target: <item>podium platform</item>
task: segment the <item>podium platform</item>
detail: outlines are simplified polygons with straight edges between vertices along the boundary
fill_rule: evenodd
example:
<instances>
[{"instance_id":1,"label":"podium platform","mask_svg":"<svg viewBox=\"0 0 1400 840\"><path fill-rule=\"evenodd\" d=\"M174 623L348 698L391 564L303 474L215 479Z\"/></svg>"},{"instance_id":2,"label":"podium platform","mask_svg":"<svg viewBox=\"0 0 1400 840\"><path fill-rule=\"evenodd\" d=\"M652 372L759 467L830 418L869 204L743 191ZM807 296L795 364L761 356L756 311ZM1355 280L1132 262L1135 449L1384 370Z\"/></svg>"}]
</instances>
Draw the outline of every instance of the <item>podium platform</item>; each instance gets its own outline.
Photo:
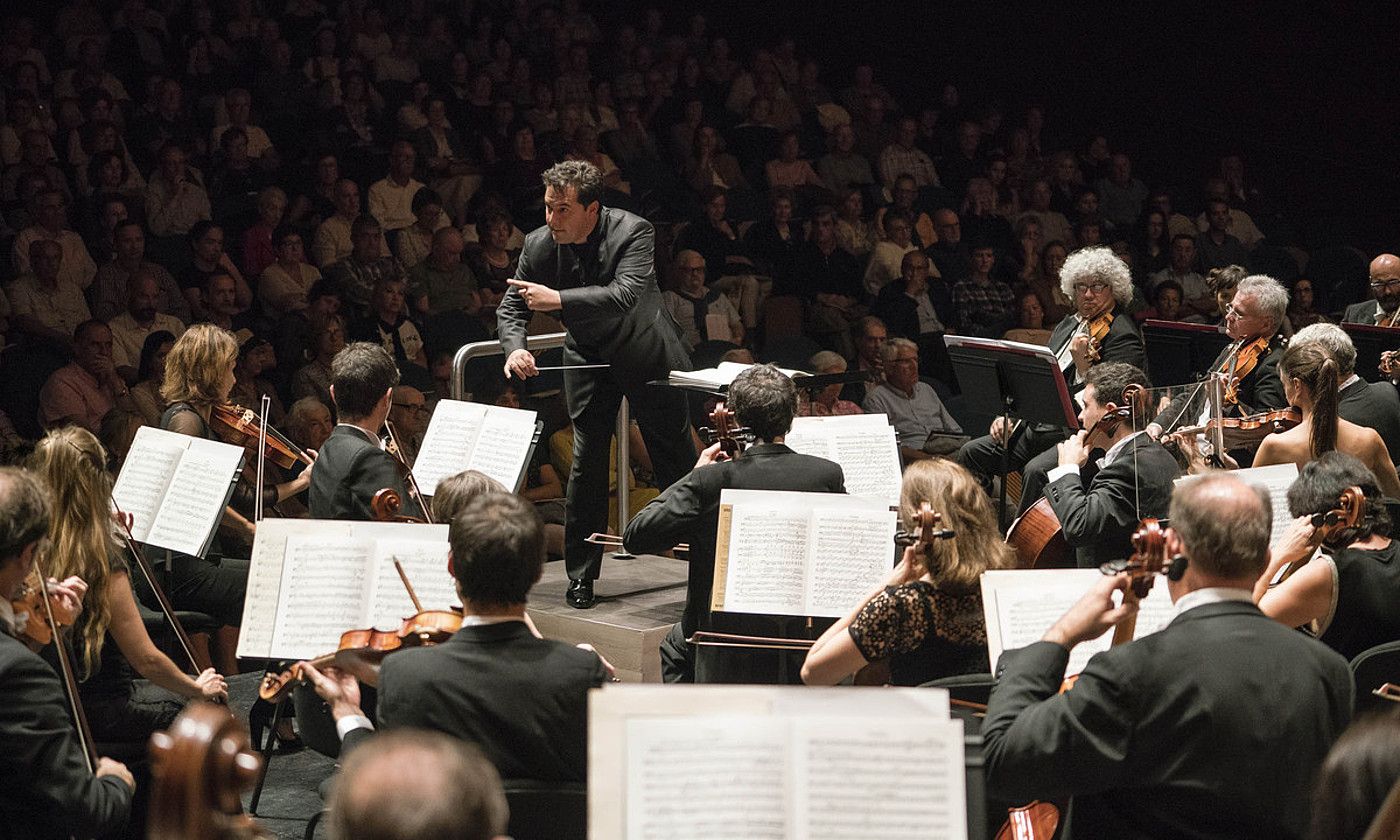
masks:
<instances>
[{"instance_id":1,"label":"podium platform","mask_svg":"<svg viewBox=\"0 0 1400 840\"><path fill-rule=\"evenodd\" d=\"M543 636L573 644L588 642L615 666L619 679L628 682L661 682L659 645L672 626L680 620L685 600L688 563L671 558L653 555L643 555L630 559L604 558L601 579L594 584L598 602L591 610L576 610L565 603L564 594L569 584L564 562L547 562L541 581L533 588L529 607L531 617Z\"/></svg>"}]
</instances>

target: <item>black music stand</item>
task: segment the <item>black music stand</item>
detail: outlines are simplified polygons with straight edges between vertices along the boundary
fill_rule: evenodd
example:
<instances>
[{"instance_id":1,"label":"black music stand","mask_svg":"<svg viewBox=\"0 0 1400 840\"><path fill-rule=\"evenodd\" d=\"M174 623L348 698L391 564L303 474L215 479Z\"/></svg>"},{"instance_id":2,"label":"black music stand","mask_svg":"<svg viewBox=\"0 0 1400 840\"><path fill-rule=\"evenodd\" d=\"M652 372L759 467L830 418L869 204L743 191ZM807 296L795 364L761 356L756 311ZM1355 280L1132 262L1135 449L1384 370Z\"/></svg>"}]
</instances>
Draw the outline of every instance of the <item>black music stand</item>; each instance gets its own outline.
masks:
<instances>
[{"instance_id":1,"label":"black music stand","mask_svg":"<svg viewBox=\"0 0 1400 840\"><path fill-rule=\"evenodd\" d=\"M1376 382L1385 380L1378 370L1382 351L1400 349L1400 328L1394 328L1356 323L1341 323L1341 327L1350 336L1356 349L1355 372L1368 382Z\"/></svg>"},{"instance_id":2,"label":"black music stand","mask_svg":"<svg viewBox=\"0 0 1400 840\"><path fill-rule=\"evenodd\" d=\"M970 409L986 415L1001 416L1009 427L1013 420L1075 429L1079 427L1078 410L1071 396L1057 357L1046 347L1015 342L957 336L944 336L956 377L962 385L962 396ZM1005 476L1009 470L1009 446L1002 445L1002 479L999 497L999 517L1005 520L1006 498Z\"/></svg>"},{"instance_id":3,"label":"black music stand","mask_svg":"<svg viewBox=\"0 0 1400 840\"><path fill-rule=\"evenodd\" d=\"M1159 387L1187 385L1196 382L1209 370L1221 351L1231 344L1232 339L1217 326L1182 322L1149 319L1142 324L1148 368L1153 384Z\"/></svg>"}]
</instances>

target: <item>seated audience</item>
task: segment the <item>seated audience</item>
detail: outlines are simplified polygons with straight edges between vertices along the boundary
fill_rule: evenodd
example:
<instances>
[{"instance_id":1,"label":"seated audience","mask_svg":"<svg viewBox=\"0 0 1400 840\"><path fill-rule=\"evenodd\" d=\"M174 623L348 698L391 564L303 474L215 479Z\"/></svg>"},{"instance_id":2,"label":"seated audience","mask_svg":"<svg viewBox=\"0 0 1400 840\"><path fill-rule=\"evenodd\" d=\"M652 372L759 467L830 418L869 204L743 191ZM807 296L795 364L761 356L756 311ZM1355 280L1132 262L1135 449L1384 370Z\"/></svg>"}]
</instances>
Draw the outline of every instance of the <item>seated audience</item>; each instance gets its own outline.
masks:
<instances>
[{"instance_id":1,"label":"seated audience","mask_svg":"<svg viewBox=\"0 0 1400 840\"><path fill-rule=\"evenodd\" d=\"M931 386L919 379L919 355L917 345L907 339L891 338L880 348L885 376L883 381L867 391L862 407L867 414L885 413L896 430L901 457L906 464L938 455L949 455L967 441L961 428L949 413Z\"/></svg>"},{"instance_id":2,"label":"seated audience","mask_svg":"<svg viewBox=\"0 0 1400 840\"><path fill-rule=\"evenodd\" d=\"M73 361L53 373L44 384L39 394L39 422L46 430L66 425L77 425L95 434L99 431L103 417L117 405L127 410L134 409L127 384L117 372L113 359L113 334L106 324L90 319L77 326L72 339Z\"/></svg>"},{"instance_id":3,"label":"seated audience","mask_svg":"<svg viewBox=\"0 0 1400 840\"><path fill-rule=\"evenodd\" d=\"M276 258L267 265L258 278L258 297L264 313L275 319L292 312L300 312L308 307L308 293L321 278L320 272L313 266L306 262L303 236L299 230L288 225L278 226L272 237Z\"/></svg>"},{"instance_id":4,"label":"seated audience","mask_svg":"<svg viewBox=\"0 0 1400 840\"><path fill-rule=\"evenodd\" d=\"M838 382L816 389L799 389L797 416L835 416L859 414L863 413L859 405L849 400L841 398L843 384ZM847 369L847 361L834 351L820 351L812 356L808 364L811 371L819 375L838 374L845 373Z\"/></svg>"},{"instance_id":5,"label":"seated audience","mask_svg":"<svg viewBox=\"0 0 1400 840\"><path fill-rule=\"evenodd\" d=\"M157 426L167 404L159 392L164 378L164 360L173 347L177 336L169 331L156 331L147 335L142 345L136 366L136 380L130 391L135 410L144 425Z\"/></svg>"},{"instance_id":6,"label":"seated audience","mask_svg":"<svg viewBox=\"0 0 1400 840\"><path fill-rule=\"evenodd\" d=\"M56 241L40 239L30 245L30 262L33 272L21 276L4 289L11 310L10 317L14 331L37 343L55 348L67 349L75 329L91 317L82 288L73 281L64 279L62 275L63 250Z\"/></svg>"},{"instance_id":7,"label":"seated audience","mask_svg":"<svg viewBox=\"0 0 1400 840\"><path fill-rule=\"evenodd\" d=\"M113 361L118 371L128 383L135 384L139 375L137 368L144 345L149 336L158 332L166 332L177 338L184 331L185 325L173 316L158 311L159 291L157 278L142 268L133 273L128 282L128 301L126 311L108 321L113 340Z\"/></svg>"},{"instance_id":8,"label":"seated audience","mask_svg":"<svg viewBox=\"0 0 1400 840\"><path fill-rule=\"evenodd\" d=\"M173 276L164 266L146 259L145 250L145 234L139 222L127 220L117 223L113 230L114 250L112 258L98 269L93 283L86 292L93 318L108 320L120 314L128 303L128 279L139 271L156 278L158 286L157 311L174 317L186 324L190 318L190 307Z\"/></svg>"},{"instance_id":9,"label":"seated audience","mask_svg":"<svg viewBox=\"0 0 1400 840\"><path fill-rule=\"evenodd\" d=\"M379 223L372 215L361 215L355 219L352 230L353 248L350 254L325 269L325 277L335 284L345 306L353 313L363 313L369 308L374 290L382 280L394 279L402 281L404 277L403 267L397 259L383 250L383 237Z\"/></svg>"},{"instance_id":10,"label":"seated audience","mask_svg":"<svg viewBox=\"0 0 1400 840\"><path fill-rule=\"evenodd\" d=\"M30 200L30 210L33 224L19 231L12 244L12 256L16 273L31 273L30 254L33 243L41 240L57 243L62 253L61 279L66 283L86 290L93 281L97 268L81 236L68 227L65 195L58 189L48 189L35 194Z\"/></svg>"},{"instance_id":11,"label":"seated audience","mask_svg":"<svg viewBox=\"0 0 1400 840\"><path fill-rule=\"evenodd\" d=\"M716 288L706 288L706 263L704 257L695 250L683 250L677 254L674 262L676 278L675 287L662 293L662 304L680 327L682 336L691 350L704 341L721 341L742 344L745 336L744 325L739 313L725 293Z\"/></svg>"}]
</instances>

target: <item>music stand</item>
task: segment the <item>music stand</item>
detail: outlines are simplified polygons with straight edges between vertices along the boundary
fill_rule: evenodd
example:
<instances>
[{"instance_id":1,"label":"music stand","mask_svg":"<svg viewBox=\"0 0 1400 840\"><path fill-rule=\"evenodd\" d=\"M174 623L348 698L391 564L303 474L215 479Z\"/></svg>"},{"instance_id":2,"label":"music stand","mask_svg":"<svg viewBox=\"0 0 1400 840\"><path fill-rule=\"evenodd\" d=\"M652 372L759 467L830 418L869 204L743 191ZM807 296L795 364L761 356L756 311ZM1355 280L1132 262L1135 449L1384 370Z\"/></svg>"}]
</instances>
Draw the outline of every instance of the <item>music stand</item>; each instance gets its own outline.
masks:
<instances>
[{"instance_id":1,"label":"music stand","mask_svg":"<svg viewBox=\"0 0 1400 840\"><path fill-rule=\"evenodd\" d=\"M1393 328L1357 323L1341 323L1341 327L1351 338L1356 349L1355 372L1368 382L1376 382L1384 380L1379 371L1380 358L1383 351L1400 349L1400 328Z\"/></svg>"},{"instance_id":2,"label":"music stand","mask_svg":"<svg viewBox=\"0 0 1400 840\"><path fill-rule=\"evenodd\" d=\"M1219 354L1232 340L1216 326L1183 322L1148 319L1142 324L1148 368L1154 384L1159 387L1186 385L1198 381L1210 368Z\"/></svg>"},{"instance_id":3,"label":"music stand","mask_svg":"<svg viewBox=\"0 0 1400 840\"><path fill-rule=\"evenodd\" d=\"M984 414L1003 417L1008 427L1015 421L1075 429L1079 428L1078 413L1056 356L1046 347L1015 342L957 336L944 336L956 377L962 385L962 395L969 408ZM1006 499L1005 477L1009 469L1009 446L1002 445L1002 479L999 497L999 518L1005 519Z\"/></svg>"}]
</instances>

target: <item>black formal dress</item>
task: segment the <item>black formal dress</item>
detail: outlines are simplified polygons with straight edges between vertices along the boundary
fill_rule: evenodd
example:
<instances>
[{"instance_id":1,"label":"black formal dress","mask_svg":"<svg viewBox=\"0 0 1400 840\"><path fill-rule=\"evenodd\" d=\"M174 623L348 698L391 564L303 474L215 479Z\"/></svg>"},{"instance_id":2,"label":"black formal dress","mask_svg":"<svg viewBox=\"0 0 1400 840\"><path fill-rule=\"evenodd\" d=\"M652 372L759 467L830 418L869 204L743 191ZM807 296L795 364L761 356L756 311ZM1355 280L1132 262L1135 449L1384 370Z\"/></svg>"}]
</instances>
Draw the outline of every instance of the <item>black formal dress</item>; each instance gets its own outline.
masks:
<instances>
[{"instance_id":1,"label":"black formal dress","mask_svg":"<svg viewBox=\"0 0 1400 840\"><path fill-rule=\"evenodd\" d=\"M384 661L380 674L377 721L382 728L415 727L445 733L478 745L505 779L584 782L587 777L587 699L589 690L601 686L608 676L597 655L561 642L535 638L521 620L465 626L442 645L403 651ZM346 734L341 753L348 752L370 735L370 729L356 729Z\"/></svg>"},{"instance_id":2,"label":"black formal dress","mask_svg":"<svg viewBox=\"0 0 1400 840\"><path fill-rule=\"evenodd\" d=\"M1389 382L1371 383L1359 378L1339 391L1338 415L1342 418L1358 425L1374 429L1382 438L1393 462L1400 458L1400 392Z\"/></svg>"},{"instance_id":3,"label":"black formal dress","mask_svg":"<svg viewBox=\"0 0 1400 840\"><path fill-rule=\"evenodd\" d=\"M626 395L632 417L638 421L658 481L664 485L680 479L693 465L696 455L690 435L686 395L679 390L647 383L665 379L672 370L688 370L691 363L679 328L662 305L655 275L654 232L651 223L626 211L603 207L593 231L583 245L556 245L547 226L535 229L526 238L515 277L560 290L561 319L568 332L564 350L564 364L609 364L610 368L564 371L566 400L574 428L573 459L568 481L565 556L571 580L596 580L602 563L602 547L585 542L589 534L605 530L608 516L608 461L620 400ZM526 346L526 329L532 314L513 286L497 308L499 338L507 355Z\"/></svg>"},{"instance_id":4,"label":"black formal dress","mask_svg":"<svg viewBox=\"0 0 1400 840\"><path fill-rule=\"evenodd\" d=\"M1318 622L1318 638L1349 660L1371 647L1400 639L1400 614L1393 608L1400 596L1400 542L1393 541L1382 549L1345 548L1326 556L1325 560L1333 572L1334 597L1329 613Z\"/></svg>"},{"instance_id":5,"label":"black formal dress","mask_svg":"<svg viewBox=\"0 0 1400 840\"><path fill-rule=\"evenodd\" d=\"M1177 461L1165 448L1144 433L1138 433L1127 442L1110 463L1100 467L1092 459L1079 474L1070 473L1059 477L1045 488L1045 495L1061 523L1066 542L1075 549L1078 566L1094 569L1105 562L1127 558L1132 553L1131 536L1143 517L1167 518L1174 480L1181 474Z\"/></svg>"},{"instance_id":6,"label":"black formal dress","mask_svg":"<svg viewBox=\"0 0 1400 840\"><path fill-rule=\"evenodd\" d=\"M976 585L965 591L939 586L922 579L898 586L890 586L870 600L857 614L848 631L856 647L868 662L888 660L892 685L913 686L948 676L988 672L987 638L981 593Z\"/></svg>"},{"instance_id":7,"label":"black formal dress","mask_svg":"<svg viewBox=\"0 0 1400 840\"><path fill-rule=\"evenodd\" d=\"M761 443L750 447L737 459L700 467L661 493L633 518L624 531L625 546L634 553L661 553L684 541L690 545L686 604L682 619L662 645L663 677L668 682L699 681L732 682L762 681L753 676L775 671L767 657L745 657L728 650L697 669L694 651L684 641L697 630L719 630L726 632L773 636L773 623L743 619L734 614L712 613L709 608L713 584L716 535L721 491L725 489L776 490L845 493L843 470L829 460L796 453L783 444Z\"/></svg>"},{"instance_id":8,"label":"black formal dress","mask_svg":"<svg viewBox=\"0 0 1400 840\"><path fill-rule=\"evenodd\" d=\"M0 760L0 838L45 838L90 837L118 831L126 822L131 809L132 789L115 777L95 778L86 764L64 696L64 689L51 667L10 634L8 625L0 623L0 739L4 744Z\"/></svg>"},{"instance_id":9,"label":"black formal dress","mask_svg":"<svg viewBox=\"0 0 1400 840\"><path fill-rule=\"evenodd\" d=\"M1007 462L1009 471L1022 470L1022 493L1019 511L1023 513L1043 495L1048 471L1056 466L1055 444L1066 439L1071 429L1043 424L1027 424L1011 439ZM1145 348L1143 336L1136 322L1116 305L1108 332L1101 344L1099 362L1123 362L1142 369L1145 362ZM976 476L985 477L1002 474L1002 447L989 434L967 442L954 458ZM1073 312L1060 321L1052 332L1048 348L1059 358L1071 394L1077 396L1084 387L1067 349L1072 338L1083 329L1084 321Z\"/></svg>"},{"instance_id":10,"label":"black formal dress","mask_svg":"<svg viewBox=\"0 0 1400 840\"><path fill-rule=\"evenodd\" d=\"M398 492L403 503L403 514L422 515L418 505L409 495L393 458L381 448L378 440L360 428L344 424L336 426L319 451L309 488L309 511L314 519L372 520L371 502L376 492L388 488Z\"/></svg>"},{"instance_id":11,"label":"black formal dress","mask_svg":"<svg viewBox=\"0 0 1400 840\"><path fill-rule=\"evenodd\" d=\"M1323 645L1264 616L1251 602L1227 601L1201 604L1180 614L1162 631L1093 656L1071 691L1059 693L1069 654L1063 646L1044 641L1004 654L983 727L988 797L1018 802L1072 798L1070 819L1075 837L1128 839L1137 838L1300 838L1308 828L1310 791L1316 770L1351 718L1353 687L1347 661Z\"/></svg>"}]
</instances>

